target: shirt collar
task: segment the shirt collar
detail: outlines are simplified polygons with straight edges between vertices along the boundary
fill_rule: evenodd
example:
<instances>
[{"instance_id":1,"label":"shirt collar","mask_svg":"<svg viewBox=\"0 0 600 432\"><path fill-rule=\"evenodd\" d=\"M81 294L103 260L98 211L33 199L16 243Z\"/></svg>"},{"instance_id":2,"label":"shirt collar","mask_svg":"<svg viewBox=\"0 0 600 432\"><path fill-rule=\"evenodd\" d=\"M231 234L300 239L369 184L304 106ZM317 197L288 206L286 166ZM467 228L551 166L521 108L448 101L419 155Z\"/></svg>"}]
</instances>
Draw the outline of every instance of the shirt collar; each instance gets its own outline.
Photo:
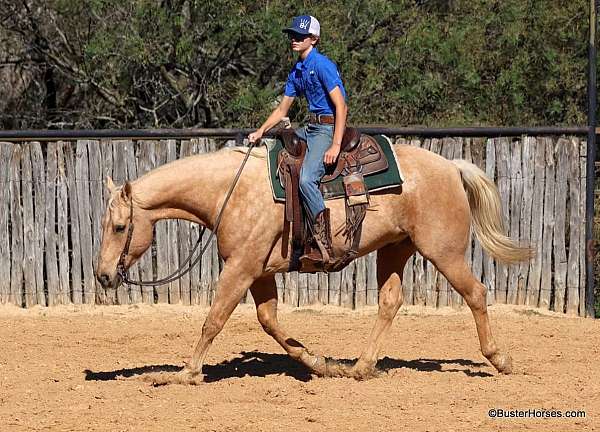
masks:
<instances>
[{"instance_id":1,"label":"shirt collar","mask_svg":"<svg viewBox=\"0 0 600 432\"><path fill-rule=\"evenodd\" d=\"M317 53L318 53L318 49L315 47L313 47L306 58L303 60L299 59L296 64L296 69L302 69L304 65L308 66L314 59Z\"/></svg>"}]
</instances>

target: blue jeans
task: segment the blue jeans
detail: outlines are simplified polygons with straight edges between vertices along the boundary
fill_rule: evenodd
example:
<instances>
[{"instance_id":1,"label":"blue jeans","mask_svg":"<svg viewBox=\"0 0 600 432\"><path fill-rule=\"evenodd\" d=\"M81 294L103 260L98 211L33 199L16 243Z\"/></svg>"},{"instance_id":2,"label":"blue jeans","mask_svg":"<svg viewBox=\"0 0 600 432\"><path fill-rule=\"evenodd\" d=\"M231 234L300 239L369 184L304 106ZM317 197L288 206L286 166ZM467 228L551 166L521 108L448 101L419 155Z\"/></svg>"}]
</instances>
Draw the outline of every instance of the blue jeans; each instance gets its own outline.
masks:
<instances>
[{"instance_id":1,"label":"blue jeans","mask_svg":"<svg viewBox=\"0 0 600 432\"><path fill-rule=\"evenodd\" d=\"M325 174L324 155L331 145L333 140L333 133L334 129L333 125L311 124L296 130L296 134L307 142L308 149L301 169L299 185L300 191L305 207L314 221L317 215L326 208L323 197L319 189L320 179Z\"/></svg>"}]
</instances>

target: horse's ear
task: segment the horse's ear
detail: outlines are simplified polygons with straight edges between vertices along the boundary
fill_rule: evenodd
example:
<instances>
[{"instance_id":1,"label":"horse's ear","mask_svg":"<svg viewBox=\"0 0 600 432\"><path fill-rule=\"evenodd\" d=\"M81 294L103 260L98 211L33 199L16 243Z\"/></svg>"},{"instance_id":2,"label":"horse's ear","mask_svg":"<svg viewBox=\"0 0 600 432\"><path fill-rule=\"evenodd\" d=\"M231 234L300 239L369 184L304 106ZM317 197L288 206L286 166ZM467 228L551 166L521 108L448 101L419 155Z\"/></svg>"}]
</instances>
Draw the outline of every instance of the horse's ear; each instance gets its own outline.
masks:
<instances>
[{"instance_id":1,"label":"horse's ear","mask_svg":"<svg viewBox=\"0 0 600 432\"><path fill-rule=\"evenodd\" d=\"M117 188L112 179L110 176L107 176L106 181L106 186L111 194L115 192L116 188Z\"/></svg>"},{"instance_id":2,"label":"horse's ear","mask_svg":"<svg viewBox=\"0 0 600 432\"><path fill-rule=\"evenodd\" d=\"M132 189L131 185L129 181L126 181L121 190L121 195L124 200L128 201L131 199L132 195Z\"/></svg>"}]
</instances>

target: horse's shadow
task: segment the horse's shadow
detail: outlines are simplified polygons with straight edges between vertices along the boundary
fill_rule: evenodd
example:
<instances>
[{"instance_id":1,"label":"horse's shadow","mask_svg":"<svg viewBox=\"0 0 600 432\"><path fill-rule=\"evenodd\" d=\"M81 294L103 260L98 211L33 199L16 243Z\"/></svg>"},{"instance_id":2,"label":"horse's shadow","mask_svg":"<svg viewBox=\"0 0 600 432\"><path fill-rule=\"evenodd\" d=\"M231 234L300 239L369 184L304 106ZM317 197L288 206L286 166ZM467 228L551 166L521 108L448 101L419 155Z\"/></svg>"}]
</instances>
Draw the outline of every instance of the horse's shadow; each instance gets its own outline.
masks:
<instances>
[{"instance_id":1,"label":"horse's shadow","mask_svg":"<svg viewBox=\"0 0 600 432\"><path fill-rule=\"evenodd\" d=\"M253 351L251 352L242 352L239 357L215 365L203 365L204 382L214 382L229 378L240 378L245 376L258 377L265 377L271 375L283 375L292 377L300 381L306 382L311 380L313 376L307 368L286 355ZM486 363L476 362L465 359L426 359L402 360L385 357L377 362L377 371L386 372L404 368L424 372L462 373L471 377L490 377L494 375L480 370L471 370L487 367ZM183 370L182 366L164 364L162 365L151 365L134 368L128 368L110 371L98 371L84 370L86 381L107 381L133 377L162 372L175 373ZM357 359L332 359L346 365L353 365ZM458 367L442 369L443 365L457 365Z\"/></svg>"}]
</instances>

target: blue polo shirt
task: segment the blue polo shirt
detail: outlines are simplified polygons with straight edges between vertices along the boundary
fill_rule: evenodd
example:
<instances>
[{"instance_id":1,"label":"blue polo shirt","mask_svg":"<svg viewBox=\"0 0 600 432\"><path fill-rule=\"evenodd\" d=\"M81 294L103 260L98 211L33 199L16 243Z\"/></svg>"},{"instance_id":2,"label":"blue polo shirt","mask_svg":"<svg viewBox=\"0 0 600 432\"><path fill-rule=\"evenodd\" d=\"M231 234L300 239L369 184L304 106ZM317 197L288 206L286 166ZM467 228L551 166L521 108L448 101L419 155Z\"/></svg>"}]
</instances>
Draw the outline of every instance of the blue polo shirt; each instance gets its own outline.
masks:
<instances>
[{"instance_id":1,"label":"blue polo shirt","mask_svg":"<svg viewBox=\"0 0 600 432\"><path fill-rule=\"evenodd\" d=\"M345 100L346 100L346 92L336 65L328 58L324 55L320 54L316 48L313 48L304 60L298 60L289 74L285 87L285 95L290 97L305 96L308 103L309 111L316 114L332 115L335 111L335 107L328 93L338 86L339 87Z\"/></svg>"}]
</instances>

